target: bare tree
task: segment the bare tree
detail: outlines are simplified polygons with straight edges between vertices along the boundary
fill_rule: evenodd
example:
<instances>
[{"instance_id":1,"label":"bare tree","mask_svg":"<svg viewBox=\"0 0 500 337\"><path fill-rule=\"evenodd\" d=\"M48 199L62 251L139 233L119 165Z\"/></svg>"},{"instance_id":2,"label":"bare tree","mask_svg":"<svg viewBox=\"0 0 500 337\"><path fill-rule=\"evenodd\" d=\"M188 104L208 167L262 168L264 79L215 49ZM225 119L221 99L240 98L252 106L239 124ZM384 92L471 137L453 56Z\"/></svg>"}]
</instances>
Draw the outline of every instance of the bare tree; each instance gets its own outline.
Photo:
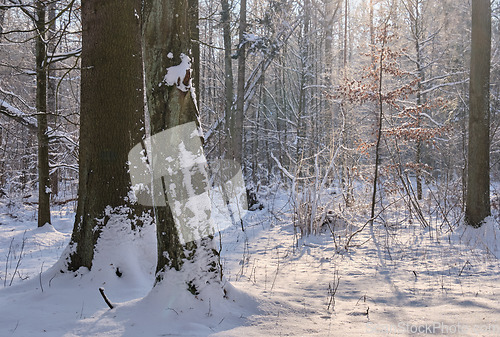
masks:
<instances>
[{"instance_id":1,"label":"bare tree","mask_svg":"<svg viewBox=\"0 0 500 337\"><path fill-rule=\"evenodd\" d=\"M469 103L470 107L469 124L468 165L468 173L466 203L466 220L469 225L479 227L487 216L491 214L490 203L490 171L489 150L490 140L489 136L490 120L489 94L491 53L491 4L489 0L472 0L472 7L471 59Z\"/></svg>"},{"instance_id":2,"label":"bare tree","mask_svg":"<svg viewBox=\"0 0 500 337\"><path fill-rule=\"evenodd\" d=\"M247 0L240 0L240 7L239 30L238 62L238 69L237 92L236 107L233 118L231 118L231 130L232 128L231 136L232 144L231 148L232 154L232 159L239 163L242 163L243 149L243 138L244 136L243 123L245 111L245 100L246 92L245 94L246 53L247 7Z\"/></svg>"},{"instance_id":3,"label":"bare tree","mask_svg":"<svg viewBox=\"0 0 500 337\"><path fill-rule=\"evenodd\" d=\"M51 223L50 216L50 193L49 148L47 106L47 78L46 55L46 47L45 43L46 35L46 5L44 1L38 0L36 2L36 54L36 99L37 119L38 129L37 133L38 143L38 183L39 187L38 208L38 228Z\"/></svg>"}]
</instances>

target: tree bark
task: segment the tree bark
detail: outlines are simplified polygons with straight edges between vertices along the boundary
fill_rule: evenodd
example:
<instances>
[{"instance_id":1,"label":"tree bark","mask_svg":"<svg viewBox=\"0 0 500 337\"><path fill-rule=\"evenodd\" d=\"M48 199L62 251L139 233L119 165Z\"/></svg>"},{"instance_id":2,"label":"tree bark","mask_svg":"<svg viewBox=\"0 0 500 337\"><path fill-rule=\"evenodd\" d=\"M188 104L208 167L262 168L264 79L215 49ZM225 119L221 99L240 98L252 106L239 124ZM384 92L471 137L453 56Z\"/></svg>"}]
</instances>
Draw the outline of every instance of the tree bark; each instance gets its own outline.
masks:
<instances>
[{"instance_id":1,"label":"tree bark","mask_svg":"<svg viewBox=\"0 0 500 337\"><path fill-rule=\"evenodd\" d=\"M144 130L144 108L141 48L141 35L139 14L141 10L141 0L82 0L82 31L80 138L79 165L79 184L77 213L70 245L74 247L69 259L68 268L74 272L83 266L91 270L94 253L94 247L109 218L105 211L108 206L113 208L128 205L127 197L130 190L130 179L127 165L129 152L134 145L141 141Z\"/></svg>"},{"instance_id":2,"label":"tree bark","mask_svg":"<svg viewBox=\"0 0 500 337\"><path fill-rule=\"evenodd\" d=\"M369 26L370 34L370 47L372 58L372 64L375 64L374 58L375 56L375 37L374 16L374 0L369 0L369 20L370 28Z\"/></svg>"},{"instance_id":3,"label":"tree bark","mask_svg":"<svg viewBox=\"0 0 500 337\"><path fill-rule=\"evenodd\" d=\"M422 62L423 61L421 43L422 33L422 20L420 11L421 1L418 0L414 3L409 3L409 10L413 11L410 14L413 37L415 40L415 48L416 58L417 74L418 78L416 98L417 109L423 109L422 106L425 102L425 96L422 94L423 88L422 84L425 80L425 73L423 69ZM416 178L417 200L421 200L423 192L422 187L421 163L422 155L422 141L417 137L416 144L415 162L417 166L416 171ZM420 110L419 111L416 116L417 120L417 128L421 127L421 121Z\"/></svg>"},{"instance_id":4,"label":"tree bark","mask_svg":"<svg viewBox=\"0 0 500 337\"><path fill-rule=\"evenodd\" d=\"M311 66L310 62L311 58L310 51L310 23L311 25L310 1L306 0L304 3L304 7L302 34L300 49L300 82L298 102L298 108L296 126L296 159L298 167L298 175L301 176L305 174L303 165L305 164L303 161L304 157L307 157L305 150L306 150L306 135L307 127L306 116L308 112L308 98L309 98L307 85L309 84Z\"/></svg>"},{"instance_id":5,"label":"tree bark","mask_svg":"<svg viewBox=\"0 0 500 337\"><path fill-rule=\"evenodd\" d=\"M345 68L347 64L347 60L348 40L348 22L349 8L349 4L348 0L345 0L344 5L344 22L343 51L343 64L344 68Z\"/></svg>"},{"instance_id":6,"label":"tree bark","mask_svg":"<svg viewBox=\"0 0 500 337\"><path fill-rule=\"evenodd\" d=\"M199 107L200 101L200 66L201 62L200 57L199 29L199 11L198 0L188 0L188 14L190 18L189 22L190 26L189 29L192 43L191 48L193 60L192 65L192 70L191 79L195 94L194 100L195 100L197 107Z\"/></svg>"},{"instance_id":7,"label":"tree bark","mask_svg":"<svg viewBox=\"0 0 500 337\"><path fill-rule=\"evenodd\" d=\"M246 15L247 9L247 0L241 0L240 3L239 37L238 60L237 98L236 104L236 108L234 116L234 126L232 134L232 159L243 166L242 155L243 157L243 124L245 109L245 85L246 49L245 36L247 25Z\"/></svg>"},{"instance_id":8,"label":"tree bark","mask_svg":"<svg viewBox=\"0 0 500 337\"><path fill-rule=\"evenodd\" d=\"M465 218L468 225L480 227L485 218L491 214L490 205L489 148L490 141L489 136L490 115L489 102L490 69L491 57L491 5L489 0L472 0L472 7L471 57L470 72L469 103L470 104L468 155L468 175Z\"/></svg>"},{"instance_id":9,"label":"tree bark","mask_svg":"<svg viewBox=\"0 0 500 337\"><path fill-rule=\"evenodd\" d=\"M47 74L48 78L47 85L47 101L48 125L54 130L56 129L57 119L57 82L56 80L57 72L55 63L52 62L47 65ZM56 49L55 33L56 25L56 3L53 2L48 5L48 34L47 38L48 42L48 54L54 54ZM52 199L59 193L59 170L57 169L50 174L50 186ZM54 153L55 149L49 147L49 153Z\"/></svg>"},{"instance_id":10,"label":"tree bark","mask_svg":"<svg viewBox=\"0 0 500 337\"><path fill-rule=\"evenodd\" d=\"M4 23L5 15L6 10L4 9L0 9L0 41L2 40L3 36L3 27ZM1 2L0 0L0 4L4 4L4 1L6 0L2 0Z\"/></svg>"},{"instance_id":11,"label":"tree bark","mask_svg":"<svg viewBox=\"0 0 500 337\"><path fill-rule=\"evenodd\" d=\"M226 144L231 144L231 139L235 136L231 133L235 130L231 125L233 118L232 111L234 95L233 90L234 81L233 78L232 63L231 44L230 9L228 0L222 0L222 23L223 31L224 53L224 64L225 102L224 109L225 113L226 133Z\"/></svg>"},{"instance_id":12,"label":"tree bark","mask_svg":"<svg viewBox=\"0 0 500 337\"><path fill-rule=\"evenodd\" d=\"M38 228L51 223L50 214L50 192L49 155L49 149L47 113L47 78L46 55L45 37L46 23L46 4L41 0L36 2L36 54L36 98L37 120L38 128L37 132L38 144L38 177L39 195L38 199L39 203L38 208Z\"/></svg>"},{"instance_id":13,"label":"tree bark","mask_svg":"<svg viewBox=\"0 0 500 337\"><path fill-rule=\"evenodd\" d=\"M193 89L191 79L192 65L182 70L178 78L171 83L167 75L181 64L188 65L188 57L195 62L199 59L199 55L192 55L197 49L192 49L193 27L192 20L198 21L189 14L197 12L188 7L195 5L191 0L146 0L144 4L143 31L143 43L147 105L150 118L150 126L152 137L180 126L192 124L199 130L199 114L193 95ZM198 214L200 221L199 226L200 240L186 240L179 225L179 212L171 207L169 198L174 197L175 203L180 194L191 195L183 189L207 187L206 171L202 169L195 171L199 178L196 187L190 179L190 186L182 186L187 174L193 179L193 169L188 173L177 171L161 178L160 191L163 195L164 205L154 204L157 232L157 241L158 257L155 286L161 284L168 270L181 271L189 261L199 258L204 259L207 274L214 277L217 273L216 263L212 247L212 236L207 235L206 220L207 214ZM185 279L188 291L196 294L198 285L194 279ZM170 137L168 147L175 148L179 147L180 138ZM161 157L163 153L155 153L153 148L152 158L159 160L169 160ZM204 155L200 147L198 159ZM196 165L195 170L201 168Z\"/></svg>"}]
</instances>

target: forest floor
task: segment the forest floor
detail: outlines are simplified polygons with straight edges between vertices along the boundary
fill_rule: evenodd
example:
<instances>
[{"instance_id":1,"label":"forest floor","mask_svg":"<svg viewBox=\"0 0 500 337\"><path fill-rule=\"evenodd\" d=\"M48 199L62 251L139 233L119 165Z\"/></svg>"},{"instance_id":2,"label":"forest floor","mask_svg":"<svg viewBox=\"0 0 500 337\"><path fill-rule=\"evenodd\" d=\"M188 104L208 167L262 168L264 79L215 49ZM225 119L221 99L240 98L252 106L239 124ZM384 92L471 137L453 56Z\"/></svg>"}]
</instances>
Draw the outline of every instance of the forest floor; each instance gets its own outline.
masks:
<instances>
[{"instance_id":1,"label":"forest floor","mask_svg":"<svg viewBox=\"0 0 500 337\"><path fill-rule=\"evenodd\" d=\"M130 233L119 224L114 224L98 246L97 260L92 272L81 270L75 274L61 273L59 257L63 254L71 235L75 212L68 207L56 207L53 211L53 227L36 228L35 210L29 206L0 205L0 336L245 336L384 336L389 335L500 336L500 225L492 216L481 229L441 226L436 222L427 228L406 221L386 221L386 226L376 223L357 233L346 248L347 238L363 226L364 222L351 220L335 229L335 241L329 229L318 235L299 238L289 220L279 210L286 209L286 194L270 207L248 213L245 218L246 232L237 227L226 228L221 234L223 268L227 292L227 300L208 287L196 298L178 293L173 279L171 288L152 290L156 252L154 228L146 226L141 233ZM98 292L98 287L104 287L109 298L117 306L110 311Z\"/></svg>"}]
</instances>

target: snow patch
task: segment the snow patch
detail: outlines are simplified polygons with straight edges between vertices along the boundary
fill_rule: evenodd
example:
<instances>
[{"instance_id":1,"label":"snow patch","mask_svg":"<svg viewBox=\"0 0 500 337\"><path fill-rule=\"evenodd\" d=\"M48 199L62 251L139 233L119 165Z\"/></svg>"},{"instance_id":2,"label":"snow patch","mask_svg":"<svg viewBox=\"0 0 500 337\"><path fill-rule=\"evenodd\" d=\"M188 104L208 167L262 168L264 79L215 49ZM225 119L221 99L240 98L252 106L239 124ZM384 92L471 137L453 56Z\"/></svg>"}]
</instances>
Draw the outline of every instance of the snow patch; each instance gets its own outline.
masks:
<instances>
[{"instance_id":1,"label":"snow patch","mask_svg":"<svg viewBox=\"0 0 500 337\"><path fill-rule=\"evenodd\" d=\"M491 254L500 260L500 228L494 217L491 216L486 218L482 226L477 228L463 224L458 230L461 240L471 248L479 249Z\"/></svg>"},{"instance_id":2,"label":"snow patch","mask_svg":"<svg viewBox=\"0 0 500 337\"><path fill-rule=\"evenodd\" d=\"M181 63L175 66L167 68L167 72L164 78L163 82L169 86L176 86L180 90L184 92L189 91L192 86L191 77L191 58L183 53L180 54ZM171 53L167 54L171 56Z\"/></svg>"}]
</instances>

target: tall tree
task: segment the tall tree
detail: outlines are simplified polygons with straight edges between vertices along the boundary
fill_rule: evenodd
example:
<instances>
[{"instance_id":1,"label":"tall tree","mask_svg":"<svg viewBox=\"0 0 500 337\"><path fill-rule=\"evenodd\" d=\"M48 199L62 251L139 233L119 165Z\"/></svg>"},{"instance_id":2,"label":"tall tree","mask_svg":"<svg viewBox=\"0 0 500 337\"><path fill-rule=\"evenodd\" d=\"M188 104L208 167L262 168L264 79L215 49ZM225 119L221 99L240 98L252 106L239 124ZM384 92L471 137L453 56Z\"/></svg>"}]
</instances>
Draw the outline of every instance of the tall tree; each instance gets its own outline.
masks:
<instances>
[{"instance_id":1,"label":"tall tree","mask_svg":"<svg viewBox=\"0 0 500 337\"><path fill-rule=\"evenodd\" d=\"M490 205L489 146L490 142L489 135L490 114L489 97L491 50L491 4L489 0L472 0L472 7L471 55L470 72L469 103L470 108L469 121L468 166L468 173L466 203L466 221L470 226L479 227L485 218L491 214Z\"/></svg>"},{"instance_id":2,"label":"tall tree","mask_svg":"<svg viewBox=\"0 0 500 337\"><path fill-rule=\"evenodd\" d=\"M415 51L415 57L414 61L416 68L416 74L418 77L418 89L416 95L416 103L418 109L425 103L425 95L422 94L423 88L423 83L425 80L425 75L423 61L423 50L422 41L424 37L422 13L421 14L423 4L421 0L409 0L403 3L408 14L411 36L413 40ZM422 180L420 167L422 154L422 141L419 139L416 140L416 146L415 163L417 166L415 174L416 178L416 182L417 196L418 200L422 200ZM420 127L421 122L420 114L416 114L417 127Z\"/></svg>"},{"instance_id":3,"label":"tall tree","mask_svg":"<svg viewBox=\"0 0 500 337\"><path fill-rule=\"evenodd\" d=\"M246 19L247 11L247 0L240 0L240 7L239 30L238 62L237 96L236 107L232 123L232 131L231 135L232 144L231 148L232 152L232 158L238 163L242 164L243 146L243 124L245 109L245 85L246 51L246 40L247 18Z\"/></svg>"},{"instance_id":4,"label":"tall tree","mask_svg":"<svg viewBox=\"0 0 500 337\"><path fill-rule=\"evenodd\" d=\"M192 48L193 32L192 20L197 22L198 18L189 15L198 11L188 7L197 5L190 0L146 0L144 3L143 32L145 77L147 104L150 117L152 163L154 178L156 173L155 168L168 166L170 162L179 163L177 167L158 178L158 184L153 187L153 192L160 194L160 200L153 200L155 218L157 229L157 243L158 255L155 285L160 285L169 272L182 272L187 290L194 294L198 294L200 288L217 277L217 262L212 245L212 239L210 221L210 201L206 192L208 182L200 139L196 135L201 135L198 110L195 102L192 76L192 62L199 60L199 55L193 55L197 50ZM201 277L199 269L187 271L194 260L201 261L205 269ZM191 201L196 200L196 207L192 207ZM185 161L186 157L197 159Z\"/></svg>"},{"instance_id":5,"label":"tall tree","mask_svg":"<svg viewBox=\"0 0 500 337\"><path fill-rule=\"evenodd\" d=\"M233 87L234 83L233 78L231 49L232 44L231 41L230 8L228 0L222 0L222 11L221 16L223 31L224 55L224 73L225 95L225 103L224 107L226 126L226 137L231 140L231 134L232 130L230 122L232 118L234 92Z\"/></svg>"},{"instance_id":6,"label":"tall tree","mask_svg":"<svg viewBox=\"0 0 500 337\"><path fill-rule=\"evenodd\" d=\"M71 271L84 267L91 268L94 255L94 247L100 234L104 229L109 219L106 209L127 205L126 198L130 190L130 181L127 163L128 154L132 147L142 139L143 127L143 91L140 21L138 16L141 11L141 0L82 0L82 26L81 89L79 176L78 204L76 218L70 245L74 246L68 266Z\"/></svg>"},{"instance_id":7,"label":"tall tree","mask_svg":"<svg viewBox=\"0 0 500 337\"><path fill-rule=\"evenodd\" d=\"M49 161L49 140L48 136L47 99L47 78L46 55L46 48L45 44L46 36L46 5L44 1L38 0L36 2L36 62L36 99L37 119L38 129L37 133L38 143L38 177L39 195L38 199L39 203L38 208L38 228L51 223L50 214L50 184Z\"/></svg>"},{"instance_id":8,"label":"tall tree","mask_svg":"<svg viewBox=\"0 0 500 337\"><path fill-rule=\"evenodd\" d=\"M56 62L48 62L47 69L47 102L48 124L54 131L56 129L57 117L56 119L57 111L57 88L58 84L56 79L57 75L57 69ZM55 55L57 45L56 34L56 27L57 23L56 10L56 2L48 3L48 34L47 38L48 42L47 49L48 55ZM59 192L59 170L55 169L50 173L51 193L52 197L57 196ZM51 147L49 153L53 153L55 149Z\"/></svg>"}]
</instances>

